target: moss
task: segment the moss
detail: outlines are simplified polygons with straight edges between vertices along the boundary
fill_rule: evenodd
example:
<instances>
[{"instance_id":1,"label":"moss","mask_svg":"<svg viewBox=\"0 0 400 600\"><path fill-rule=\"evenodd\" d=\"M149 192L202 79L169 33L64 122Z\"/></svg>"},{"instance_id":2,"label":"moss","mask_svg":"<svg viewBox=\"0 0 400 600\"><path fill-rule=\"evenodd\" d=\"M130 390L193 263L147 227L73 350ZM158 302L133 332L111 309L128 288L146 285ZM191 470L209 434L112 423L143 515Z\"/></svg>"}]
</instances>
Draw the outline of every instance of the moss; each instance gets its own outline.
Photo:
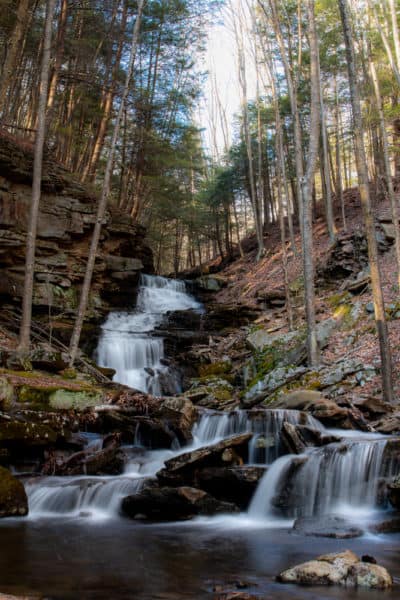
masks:
<instances>
[{"instance_id":1,"label":"moss","mask_svg":"<svg viewBox=\"0 0 400 600\"><path fill-rule=\"evenodd\" d=\"M305 328L302 328L297 331L297 335L288 342L285 338L276 340L273 344L266 347L262 350L254 353L252 361L252 368L255 373L249 382L245 391L249 390L276 368L282 366L288 366L286 362L290 353L301 346L305 342L307 333Z\"/></svg>"},{"instance_id":2,"label":"moss","mask_svg":"<svg viewBox=\"0 0 400 600\"><path fill-rule=\"evenodd\" d=\"M14 399L14 389L6 377L0 377L0 408L3 410L7 410L11 405Z\"/></svg>"},{"instance_id":3,"label":"moss","mask_svg":"<svg viewBox=\"0 0 400 600\"><path fill-rule=\"evenodd\" d=\"M304 374L301 378L291 381L281 387L272 394L265 399L263 403L264 405L268 405L278 400L281 396L299 389L305 390L318 391L322 390L322 384L318 372L309 372Z\"/></svg>"},{"instance_id":4,"label":"moss","mask_svg":"<svg viewBox=\"0 0 400 600\"><path fill-rule=\"evenodd\" d=\"M25 403L33 403L48 404L48 399L51 392L48 388L34 387L27 385L23 385L16 389L18 390L16 395L18 402Z\"/></svg>"},{"instance_id":5,"label":"moss","mask_svg":"<svg viewBox=\"0 0 400 600\"><path fill-rule=\"evenodd\" d=\"M351 304L351 297L348 291L334 294L327 298L327 302L334 310L343 304Z\"/></svg>"},{"instance_id":6,"label":"moss","mask_svg":"<svg viewBox=\"0 0 400 600\"><path fill-rule=\"evenodd\" d=\"M200 378L212 376L224 375L231 372L232 366L230 362L226 361L219 361L221 362L216 362L209 364L199 366L199 372Z\"/></svg>"},{"instance_id":7,"label":"moss","mask_svg":"<svg viewBox=\"0 0 400 600\"><path fill-rule=\"evenodd\" d=\"M25 516L28 512L28 505L25 490L23 484L12 475L7 469L0 467L0 517L17 516Z\"/></svg>"},{"instance_id":8,"label":"moss","mask_svg":"<svg viewBox=\"0 0 400 600\"><path fill-rule=\"evenodd\" d=\"M64 379L76 379L77 377L77 373L75 369L71 367L67 368L66 368L61 371L60 374Z\"/></svg>"},{"instance_id":9,"label":"moss","mask_svg":"<svg viewBox=\"0 0 400 600\"><path fill-rule=\"evenodd\" d=\"M49 403L52 408L67 410L72 409L81 410L98 405L102 400L102 393L98 391L78 391L59 389L52 392L49 397Z\"/></svg>"}]
</instances>

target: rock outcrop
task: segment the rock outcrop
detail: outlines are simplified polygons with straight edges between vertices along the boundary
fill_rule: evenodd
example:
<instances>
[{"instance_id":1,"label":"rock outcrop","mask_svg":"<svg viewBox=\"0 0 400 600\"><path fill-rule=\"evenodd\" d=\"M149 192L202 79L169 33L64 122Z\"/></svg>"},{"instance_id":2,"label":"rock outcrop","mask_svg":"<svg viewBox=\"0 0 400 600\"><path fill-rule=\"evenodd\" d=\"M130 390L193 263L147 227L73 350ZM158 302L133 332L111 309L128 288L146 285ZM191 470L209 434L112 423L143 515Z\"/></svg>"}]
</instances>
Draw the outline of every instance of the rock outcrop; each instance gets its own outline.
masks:
<instances>
[{"instance_id":1,"label":"rock outcrop","mask_svg":"<svg viewBox=\"0 0 400 600\"><path fill-rule=\"evenodd\" d=\"M96 193L84 187L47 155L45 159L38 227L33 304L34 310L64 318L73 317L79 300L79 288L83 279L92 230L96 218L97 200ZM30 203L33 153L29 147L16 143L12 137L2 133L0 139L0 297L2 302L19 302L22 297L26 238ZM135 299L134 291L141 271L152 272L153 268L151 251L144 243L145 229L134 223L128 215L110 207L107 211L94 274L88 318L97 321L112 308L126 307L133 304Z\"/></svg>"}]
</instances>

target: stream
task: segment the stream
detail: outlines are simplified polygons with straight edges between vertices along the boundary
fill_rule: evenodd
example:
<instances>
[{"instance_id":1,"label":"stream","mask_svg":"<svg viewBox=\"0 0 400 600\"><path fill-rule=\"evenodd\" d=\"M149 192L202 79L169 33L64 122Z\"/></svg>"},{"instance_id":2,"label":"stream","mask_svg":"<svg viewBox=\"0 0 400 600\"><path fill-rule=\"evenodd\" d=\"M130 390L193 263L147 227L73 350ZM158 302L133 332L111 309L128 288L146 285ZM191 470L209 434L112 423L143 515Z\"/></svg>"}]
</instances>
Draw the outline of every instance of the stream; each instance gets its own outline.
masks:
<instances>
[{"instance_id":1,"label":"stream","mask_svg":"<svg viewBox=\"0 0 400 600\"><path fill-rule=\"evenodd\" d=\"M352 522L365 524L388 511L377 504L380 480L398 472L398 462L385 460L386 437L380 435L327 429L309 415L302 424L319 431L322 436L334 434L338 440L321 447L308 449L301 455L287 455L281 445L280 434L283 423L300 424L301 415L298 411L260 409L255 411L238 410L226 413L205 410L193 429L193 442L184 448L177 445L168 450L150 450L142 446L139 434L125 450L127 458L123 475L107 477L37 477L26 482L30 511L27 518L0 520L0 591L13 594L40 593L55 599L95 599L179 600L212 598L214 586L222 585L225 589L235 591L235 582L246 582L246 590L262 598L316 600L332 598L370 600L400 598L400 567L398 556L400 534L365 534L361 537L347 540L307 537L292 530L293 520L298 517L341 515L349 517ZM119 510L122 497L138 492L149 477L154 477L167 459L245 432L253 433L248 450L248 463L266 468L246 512L165 524L149 524L120 517ZM99 363L116 370L115 380L154 394L161 393L164 376L172 380L178 394L181 382L165 358L162 338L154 336L153 332L169 310L202 309L196 300L186 293L184 283L143 275L136 310L131 313L112 313L105 322L98 349ZM327 552L341 551L346 548L376 557L395 577L394 589L386 592L336 587L311 588L277 584L274 578L283 569ZM100 437L87 436L87 445L101 443ZM282 508L279 498L287 494L293 499Z\"/></svg>"}]
</instances>

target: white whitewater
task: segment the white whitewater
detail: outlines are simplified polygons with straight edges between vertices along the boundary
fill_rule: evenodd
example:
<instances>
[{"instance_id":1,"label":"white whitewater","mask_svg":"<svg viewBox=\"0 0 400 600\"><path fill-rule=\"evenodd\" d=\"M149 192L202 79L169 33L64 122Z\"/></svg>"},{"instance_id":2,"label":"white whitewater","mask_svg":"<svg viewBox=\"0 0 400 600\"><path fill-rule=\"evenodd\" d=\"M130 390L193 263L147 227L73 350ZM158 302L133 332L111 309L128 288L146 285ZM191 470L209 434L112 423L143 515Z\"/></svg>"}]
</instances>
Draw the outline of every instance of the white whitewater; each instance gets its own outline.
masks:
<instances>
[{"instance_id":1,"label":"white whitewater","mask_svg":"<svg viewBox=\"0 0 400 600\"><path fill-rule=\"evenodd\" d=\"M358 517L369 513L377 508L379 478L393 475L398 465L384 465L383 456L387 440L381 437L372 439L368 436L363 439L361 434L361 439L347 439L339 443L334 443L321 448L313 448L302 455L291 455L283 456L275 462L261 480L249 508L249 515L255 518L280 519L284 516L293 518L333 514ZM285 509L280 508L282 496Z\"/></svg>"},{"instance_id":2,"label":"white whitewater","mask_svg":"<svg viewBox=\"0 0 400 600\"><path fill-rule=\"evenodd\" d=\"M255 432L249 446L249 462L261 464L272 462L283 451L279 442L279 433L284 420L294 424L301 423L319 429L324 428L318 421L297 411L276 409L251 411L239 410L228 413L220 413L213 411L205 411L193 428L193 442L184 448L151 450L139 446L139 437L135 442L136 446L133 457L127 459L123 475L111 477L91 477L87 476L61 477L45 477L34 479L27 483L26 490L29 498L30 518L38 518L60 516L70 517L83 516L95 518L112 518L118 515L121 499L125 496L139 492L146 478L154 477L159 470L163 468L165 461L176 456L220 441L231 436L246 432ZM101 446L101 441L98 437L88 435L87 447L95 443ZM125 447L125 450L129 456L129 447ZM258 442L259 448L254 440Z\"/></svg>"},{"instance_id":3,"label":"white whitewater","mask_svg":"<svg viewBox=\"0 0 400 600\"><path fill-rule=\"evenodd\" d=\"M125 384L141 391L155 395L162 395L161 376L168 374L168 367L163 364L164 356L164 343L162 337L152 337L151 333L161 324L167 312L193 309L198 310L202 307L193 297L187 294L184 282L158 276L142 275L139 288L136 309L132 312L111 312L102 327L102 332L97 351L97 362L102 366L115 369L114 381ZM175 392L179 394L179 381L174 381Z\"/></svg>"},{"instance_id":4,"label":"white whitewater","mask_svg":"<svg viewBox=\"0 0 400 600\"><path fill-rule=\"evenodd\" d=\"M304 425L317 430L324 430L322 424L311 416L296 410L281 409L250 410L237 410L227 413L207 412L202 415L198 423L194 426L193 433L194 442L198 447L217 442L230 437L244 433L254 433L249 443L249 464L270 464L278 458L284 451L280 440L280 433L284 422L296 425Z\"/></svg>"}]
</instances>

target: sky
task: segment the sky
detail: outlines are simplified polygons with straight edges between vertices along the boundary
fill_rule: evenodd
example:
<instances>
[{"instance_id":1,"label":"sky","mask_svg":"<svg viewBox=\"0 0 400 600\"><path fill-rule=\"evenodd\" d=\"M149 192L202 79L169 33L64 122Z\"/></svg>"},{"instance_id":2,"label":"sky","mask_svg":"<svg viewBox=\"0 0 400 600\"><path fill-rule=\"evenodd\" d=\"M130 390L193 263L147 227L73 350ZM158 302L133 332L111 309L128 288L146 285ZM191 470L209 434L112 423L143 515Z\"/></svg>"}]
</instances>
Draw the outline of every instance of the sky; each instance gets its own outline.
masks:
<instances>
[{"instance_id":1,"label":"sky","mask_svg":"<svg viewBox=\"0 0 400 600\"><path fill-rule=\"evenodd\" d=\"M217 101L215 88L219 97L220 103L226 112L229 134L228 144L232 142L232 135L234 115L240 108L240 92L238 78L237 51L234 31L232 24L232 17L229 13L228 9L224 9L219 22L211 26L208 36L208 43L206 55L204 61L204 69L209 73L204 91L204 98L201 104L198 117L201 126L204 130L203 137L205 146L211 154L213 148L212 121L216 121L217 130L215 138L219 153L222 153L224 148L224 135L216 109ZM247 75L248 99L255 98L255 75L251 57L247 62ZM231 0L230 4L236 13L241 11L246 13L246 26L250 28L250 17L246 9L246 0ZM250 55L250 49L247 47L247 54ZM245 40L251 38L245 34Z\"/></svg>"}]
</instances>

